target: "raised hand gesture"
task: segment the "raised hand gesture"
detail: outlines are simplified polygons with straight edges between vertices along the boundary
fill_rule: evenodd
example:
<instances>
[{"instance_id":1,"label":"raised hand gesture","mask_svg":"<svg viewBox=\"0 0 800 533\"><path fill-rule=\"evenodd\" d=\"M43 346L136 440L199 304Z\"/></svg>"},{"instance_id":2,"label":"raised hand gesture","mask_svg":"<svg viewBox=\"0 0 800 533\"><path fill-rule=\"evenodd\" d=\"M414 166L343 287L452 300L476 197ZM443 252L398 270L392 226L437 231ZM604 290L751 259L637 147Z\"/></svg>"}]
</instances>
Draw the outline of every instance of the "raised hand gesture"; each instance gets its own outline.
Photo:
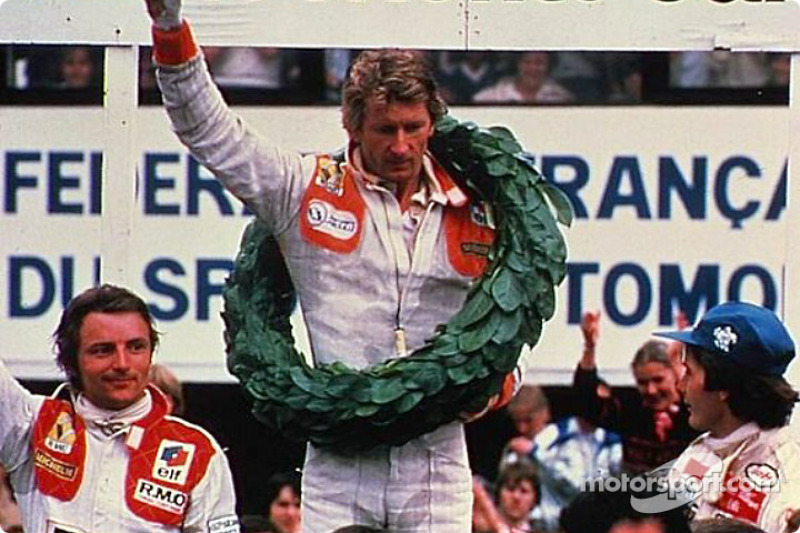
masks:
<instances>
[{"instance_id":1,"label":"raised hand gesture","mask_svg":"<svg viewBox=\"0 0 800 533\"><path fill-rule=\"evenodd\" d=\"M671 341L667 348L667 353L672 364L679 379L683 376L684 369L682 358L682 353L683 343L676 341ZM675 321L678 330L683 330L690 325L685 314L682 310L679 310L676 315Z\"/></svg>"},{"instance_id":2,"label":"raised hand gesture","mask_svg":"<svg viewBox=\"0 0 800 533\"><path fill-rule=\"evenodd\" d=\"M181 0L144 0L147 6L147 10L155 26L162 30L170 30L180 27L182 22L181 9Z\"/></svg>"},{"instance_id":3,"label":"raised hand gesture","mask_svg":"<svg viewBox=\"0 0 800 533\"><path fill-rule=\"evenodd\" d=\"M600 311L588 311L583 316L581 327L584 343L584 348L582 357L580 361L580 366L585 369L590 369L595 368L596 364L595 359L595 348L599 339L600 329L599 321L601 315Z\"/></svg>"}]
</instances>

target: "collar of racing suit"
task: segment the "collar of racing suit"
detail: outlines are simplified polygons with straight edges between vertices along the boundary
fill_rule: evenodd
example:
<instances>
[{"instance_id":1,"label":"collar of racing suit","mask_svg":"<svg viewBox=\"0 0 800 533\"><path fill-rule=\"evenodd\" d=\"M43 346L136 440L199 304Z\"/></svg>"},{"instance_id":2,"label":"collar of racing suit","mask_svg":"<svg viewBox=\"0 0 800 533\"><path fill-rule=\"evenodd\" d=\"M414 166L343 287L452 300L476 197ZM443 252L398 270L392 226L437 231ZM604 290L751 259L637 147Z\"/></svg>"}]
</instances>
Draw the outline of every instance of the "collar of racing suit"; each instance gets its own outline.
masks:
<instances>
[{"instance_id":1,"label":"collar of racing suit","mask_svg":"<svg viewBox=\"0 0 800 533\"><path fill-rule=\"evenodd\" d=\"M77 413L85 420L89 431L98 430L107 437L115 435L121 431L126 430L133 423L141 419L150 412L152 404L152 398L149 390L145 390L145 394L142 398L126 408L119 410L111 410L102 408L95 405L82 393L73 394L73 404Z\"/></svg>"},{"instance_id":2,"label":"collar of racing suit","mask_svg":"<svg viewBox=\"0 0 800 533\"><path fill-rule=\"evenodd\" d=\"M466 195L445 172L437 172L436 169L441 167L434 159L430 153L424 153L423 158L423 175L418 192L414 196L413 200L425 206L429 200L444 205L450 203L457 207L465 204L468 199ZM361 178L368 187L380 187L394 193L397 185L367 171L363 167L363 161L359 147L351 142L346 153L346 162L352 167L356 176Z\"/></svg>"},{"instance_id":3,"label":"collar of racing suit","mask_svg":"<svg viewBox=\"0 0 800 533\"><path fill-rule=\"evenodd\" d=\"M709 436L705 436L701 442L722 461L722 469L720 473L720 479L725 480L730 467L748 445L758 438L759 430L758 426L752 421L741 426L725 437L717 438ZM705 499L712 503L716 503L722 495L721 485L719 485L717 490L711 490L706 494Z\"/></svg>"}]
</instances>

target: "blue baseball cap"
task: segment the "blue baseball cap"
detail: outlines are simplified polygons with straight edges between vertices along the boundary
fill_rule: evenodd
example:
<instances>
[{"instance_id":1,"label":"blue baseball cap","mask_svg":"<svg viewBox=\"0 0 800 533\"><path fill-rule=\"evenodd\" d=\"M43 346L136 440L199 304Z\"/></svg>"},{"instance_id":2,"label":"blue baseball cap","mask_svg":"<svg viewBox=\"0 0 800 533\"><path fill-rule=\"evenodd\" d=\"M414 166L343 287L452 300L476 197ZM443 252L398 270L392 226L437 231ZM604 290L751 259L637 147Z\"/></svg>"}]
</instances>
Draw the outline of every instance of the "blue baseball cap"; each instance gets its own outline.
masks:
<instances>
[{"instance_id":1,"label":"blue baseball cap","mask_svg":"<svg viewBox=\"0 0 800 533\"><path fill-rule=\"evenodd\" d=\"M673 339L725 358L736 364L759 373L774 376L781 376L796 353L794 343L786 327L774 313L766 308L743 302L726 302L711 308L702 318L693 330L688 330L654 333L655 336Z\"/></svg>"}]
</instances>

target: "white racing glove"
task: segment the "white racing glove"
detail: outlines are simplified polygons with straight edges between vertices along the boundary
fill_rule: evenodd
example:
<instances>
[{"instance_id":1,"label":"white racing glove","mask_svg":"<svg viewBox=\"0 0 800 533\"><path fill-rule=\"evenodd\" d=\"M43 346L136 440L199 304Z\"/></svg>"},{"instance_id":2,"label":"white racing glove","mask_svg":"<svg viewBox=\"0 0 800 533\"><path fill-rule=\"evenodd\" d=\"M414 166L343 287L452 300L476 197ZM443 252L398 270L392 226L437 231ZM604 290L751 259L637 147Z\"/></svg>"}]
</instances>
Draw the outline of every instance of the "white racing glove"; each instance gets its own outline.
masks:
<instances>
[{"instance_id":1,"label":"white racing glove","mask_svg":"<svg viewBox=\"0 0 800 533\"><path fill-rule=\"evenodd\" d=\"M154 25L161 30L170 30L180 27L182 23L181 6L181 0L147 0L148 10L153 20Z\"/></svg>"}]
</instances>

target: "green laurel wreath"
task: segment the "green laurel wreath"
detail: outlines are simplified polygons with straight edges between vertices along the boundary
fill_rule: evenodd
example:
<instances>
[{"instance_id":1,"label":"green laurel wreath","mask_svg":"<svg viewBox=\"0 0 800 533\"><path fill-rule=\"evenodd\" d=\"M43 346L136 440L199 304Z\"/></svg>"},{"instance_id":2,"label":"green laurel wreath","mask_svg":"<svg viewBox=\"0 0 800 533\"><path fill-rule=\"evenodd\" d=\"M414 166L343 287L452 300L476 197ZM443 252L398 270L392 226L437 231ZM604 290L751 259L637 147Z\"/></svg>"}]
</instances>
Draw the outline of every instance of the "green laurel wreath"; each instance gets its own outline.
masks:
<instances>
[{"instance_id":1,"label":"green laurel wreath","mask_svg":"<svg viewBox=\"0 0 800 533\"><path fill-rule=\"evenodd\" d=\"M438 122L429 148L437 159L466 190L493 204L496 232L487 270L472 286L462 307L446 324L438 326L424 345L409 355L359 370L337 363L311 367L295 348L289 320L294 301L294 290L274 240L262 223L254 220L245 230L235 265L223 291L227 366L253 400L253 416L291 440L307 441L345 453L359 452L381 444L399 445L457 419L462 412L479 412L500 389L505 375L514 369L524 343L532 347L538 342L544 322L552 317L555 309L555 288L566 274L566 244L556 222L571 225L572 209L566 196L543 178L510 131L501 127L485 129L447 117Z\"/></svg>"}]
</instances>

